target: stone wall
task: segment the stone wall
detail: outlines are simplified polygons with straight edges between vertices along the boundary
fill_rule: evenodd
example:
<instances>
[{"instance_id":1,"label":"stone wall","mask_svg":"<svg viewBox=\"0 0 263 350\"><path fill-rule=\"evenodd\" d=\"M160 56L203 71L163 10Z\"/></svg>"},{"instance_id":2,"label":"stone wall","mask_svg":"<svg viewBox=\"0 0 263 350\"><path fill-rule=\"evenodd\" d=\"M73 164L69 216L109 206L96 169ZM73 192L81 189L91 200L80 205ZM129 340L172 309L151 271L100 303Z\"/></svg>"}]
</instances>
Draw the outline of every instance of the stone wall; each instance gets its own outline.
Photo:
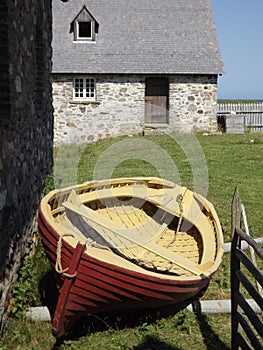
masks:
<instances>
[{"instance_id":1,"label":"stone wall","mask_svg":"<svg viewBox=\"0 0 263 350\"><path fill-rule=\"evenodd\" d=\"M36 1L32 0L2 0L0 6L0 16L1 24L0 33L1 51L0 74L0 211L0 334L5 323L8 313L8 306L13 284L17 277L17 273L22 259L32 249L36 227L36 217L37 207L43 191L46 176L52 172L53 128L52 92L50 81L51 63L51 0Z\"/></svg>"},{"instance_id":2,"label":"stone wall","mask_svg":"<svg viewBox=\"0 0 263 350\"><path fill-rule=\"evenodd\" d=\"M142 133L146 131L144 121L145 97L145 79L149 76L137 75L108 75L94 76L96 80L97 97L95 102L88 102L82 103L73 101L73 75L53 75L53 89L55 125L55 145L75 143L87 143L96 141L103 138ZM180 131L187 132L208 132L215 131L217 127L216 114L217 90L217 76L174 75L169 77L170 87L169 106L169 124L165 126L166 132Z\"/></svg>"},{"instance_id":3,"label":"stone wall","mask_svg":"<svg viewBox=\"0 0 263 350\"><path fill-rule=\"evenodd\" d=\"M66 143L87 143L96 141L103 138L121 136L119 135L135 134L142 131L143 125L142 117L144 113L144 80L140 81L137 77L108 76L96 77L97 101L82 103L73 101L73 80L71 76L53 76L53 96L55 132L54 139L55 145Z\"/></svg>"},{"instance_id":4,"label":"stone wall","mask_svg":"<svg viewBox=\"0 0 263 350\"><path fill-rule=\"evenodd\" d=\"M190 75L186 76L174 76L170 81L170 123L173 131L192 132L213 132L217 130L217 119L216 115L217 111L217 94L218 92L217 79L216 75L205 76L201 75L199 76Z\"/></svg>"}]
</instances>

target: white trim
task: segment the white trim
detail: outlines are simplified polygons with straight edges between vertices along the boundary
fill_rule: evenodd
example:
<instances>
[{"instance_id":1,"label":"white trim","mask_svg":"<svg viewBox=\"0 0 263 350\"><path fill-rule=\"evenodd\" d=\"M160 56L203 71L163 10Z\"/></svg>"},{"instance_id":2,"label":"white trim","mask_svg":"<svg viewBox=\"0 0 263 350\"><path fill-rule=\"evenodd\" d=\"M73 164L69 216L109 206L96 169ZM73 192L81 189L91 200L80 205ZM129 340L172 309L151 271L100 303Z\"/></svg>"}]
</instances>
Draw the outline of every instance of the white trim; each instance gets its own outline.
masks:
<instances>
[{"instance_id":1,"label":"white trim","mask_svg":"<svg viewBox=\"0 0 263 350\"><path fill-rule=\"evenodd\" d=\"M73 78L73 101L86 102L92 102L96 101L96 79L93 77L80 76ZM79 85L76 90L76 84L80 84ZM77 80L82 80L82 83L81 81L77 82Z\"/></svg>"},{"instance_id":2,"label":"white trim","mask_svg":"<svg viewBox=\"0 0 263 350\"><path fill-rule=\"evenodd\" d=\"M78 41L82 41L83 40L88 41L92 41L94 33L95 28L94 23L93 21L86 21L88 22L81 21L77 21L77 25L76 27L77 33L76 37ZM79 34L79 23L90 23L91 25L91 36L87 37L80 37Z\"/></svg>"},{"instance_id":3,"label":"white trim","mask_svg":"<svg viewBox=\"0 0 263 350\"><path fill-rule=\"evenodd\" d=\"M79 39L78 40L74 40L73 43L84 44L82 43L96 44L96 41L94 40L82 39L84 40Z\"/></svg>"}]
</instances>

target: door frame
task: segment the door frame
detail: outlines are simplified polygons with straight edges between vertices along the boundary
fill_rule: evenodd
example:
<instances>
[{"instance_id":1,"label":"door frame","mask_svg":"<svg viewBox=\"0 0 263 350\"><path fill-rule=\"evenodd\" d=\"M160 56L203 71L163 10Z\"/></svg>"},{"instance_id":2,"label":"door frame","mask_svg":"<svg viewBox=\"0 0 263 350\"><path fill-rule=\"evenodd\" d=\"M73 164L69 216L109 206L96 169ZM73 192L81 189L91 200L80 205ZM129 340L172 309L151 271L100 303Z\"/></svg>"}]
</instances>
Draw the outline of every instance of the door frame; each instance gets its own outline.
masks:
<instances>
[{"instance_id":1,"label":"door frame","mask_svg":"<svg viewBox=\"0 0 263 350\"><path fill-rule=\"evenodd\" d=\"M169 78L161 76L156 76L154 77L147 77L145 80L145 114L144 118L145 124L169 124Z\"/></svg>"}]
</instances>

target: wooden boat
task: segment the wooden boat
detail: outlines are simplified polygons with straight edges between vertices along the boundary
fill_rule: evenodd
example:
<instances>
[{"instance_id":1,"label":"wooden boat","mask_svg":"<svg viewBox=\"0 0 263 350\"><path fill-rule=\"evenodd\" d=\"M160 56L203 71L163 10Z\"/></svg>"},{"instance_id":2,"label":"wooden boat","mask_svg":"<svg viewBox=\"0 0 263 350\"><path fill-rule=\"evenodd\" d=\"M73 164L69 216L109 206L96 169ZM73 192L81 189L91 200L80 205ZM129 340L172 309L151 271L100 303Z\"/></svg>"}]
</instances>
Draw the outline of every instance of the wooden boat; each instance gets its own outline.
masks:
<instances>
[{"instance_id":1,"label":"wooden boat","mask_svg":"<svg viewBox=\"0 0 263 350\"><path fill-rule=\"evenodd\" d=\"M38 221L42 241L47 255L58 276L59 297L53 320L53 333L58 339L86 314L93 314L133 308L159 308L172 304L180 304L198 297L207 288L210 278L219 267L223 254L223 237L219 220L212 204L200 195L166 180L151 177L147 178L123 178L100 181L91 181L80 185L52 191L41 200Z\"/></svg>"}]
</instances>

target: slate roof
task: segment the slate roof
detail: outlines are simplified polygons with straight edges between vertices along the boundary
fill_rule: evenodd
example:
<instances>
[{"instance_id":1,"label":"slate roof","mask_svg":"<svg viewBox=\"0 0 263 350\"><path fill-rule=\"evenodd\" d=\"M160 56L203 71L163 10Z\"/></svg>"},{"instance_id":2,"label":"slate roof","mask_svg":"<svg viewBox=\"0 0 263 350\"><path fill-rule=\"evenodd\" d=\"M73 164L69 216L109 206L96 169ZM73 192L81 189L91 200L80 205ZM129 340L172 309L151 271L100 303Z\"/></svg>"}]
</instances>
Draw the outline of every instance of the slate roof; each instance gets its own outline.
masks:
<instances>
[{"instance_id":1,"label":"slate roof","mask_svg":"<svg viewBox=\"0 0 263 350\"><path fill-rule=\"evenodd\" d=\"M65 2L53 0L53 73L115 73L174 74L224 74L224 68L217 39L216 32L210 0L69 0ZM73 33L70 33L70 24L84 6L84 4L99 24L99 30L96 42L73 42Z\"/></svg>"}]
</instances>

